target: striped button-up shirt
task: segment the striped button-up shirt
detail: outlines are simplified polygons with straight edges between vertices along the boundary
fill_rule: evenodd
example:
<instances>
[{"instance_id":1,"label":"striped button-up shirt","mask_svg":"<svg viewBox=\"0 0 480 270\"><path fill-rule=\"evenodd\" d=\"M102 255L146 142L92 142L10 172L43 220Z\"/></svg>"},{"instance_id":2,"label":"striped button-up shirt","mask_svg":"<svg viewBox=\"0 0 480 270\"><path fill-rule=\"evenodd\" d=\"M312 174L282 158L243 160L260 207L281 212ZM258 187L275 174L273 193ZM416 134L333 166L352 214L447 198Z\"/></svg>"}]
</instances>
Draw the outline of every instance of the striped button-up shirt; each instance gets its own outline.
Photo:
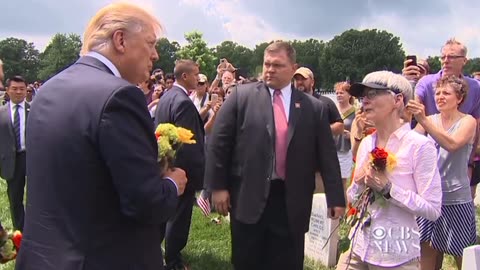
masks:
<instances>
[{"instance_id":1,"label":"striped button-up shirt","mask_svg":"<svg viewBox=\"0 0 480 270\"><path fill-rule=\"evenodd\" d=\"M411 130L409 124L404 124L389 137L385 150L396 156L397 164L390 172L386 171L385 175L392 184L390 193L391 197L383 206L378 200L368 207L371 217L371 225L358 229L352 242L351 250L369 264L385 267L394 267L420 257L420 247L419 232L415 217L420 216L433 221L439 217L442 203L442 193L441 182L437 165L437 152L433 142L426 137ZM363 177L363 168L369 161L370 152L375 146L376 134L372 134L362 141L357 154L357 164L355 172L355 179ZM361 184L353 183L347 191L348 200L353 202L366 187L361 180ZM349 234L352 235L354 230Z\"/></svg>"}]
</instances>

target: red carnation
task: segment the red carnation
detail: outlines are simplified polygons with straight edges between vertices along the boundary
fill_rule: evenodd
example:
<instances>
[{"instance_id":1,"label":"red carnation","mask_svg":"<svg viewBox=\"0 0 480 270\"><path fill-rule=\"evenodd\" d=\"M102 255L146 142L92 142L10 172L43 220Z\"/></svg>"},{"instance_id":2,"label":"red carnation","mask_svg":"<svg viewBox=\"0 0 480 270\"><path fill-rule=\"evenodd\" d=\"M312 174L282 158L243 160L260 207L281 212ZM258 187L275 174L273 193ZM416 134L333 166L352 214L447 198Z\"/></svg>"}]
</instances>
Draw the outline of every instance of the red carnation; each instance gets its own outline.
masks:
<instances>
[{"instance_id":1,"label":"red carnation","mask_svg":"<svg viewBox=\"0 0 480 270\"><path fill-rule=\"evenodd\" d=\"M378 170L385 170L387 163L388 152L387 152L384 150L377 147L376 147L372 150L371 154L373 159L372 162L374 167Z\"/></svg>"},{"instance_id":2,"label":"red carnation","mask_svg":"<svg viewBox=\"0 0 480 270\"><path fill-rule=\"evenodd\" d=\"M374 127L370 128L369 128L364 131L364 136L370 135L376 132L376 128L372 128Z\"/></svg>"},{"instance_id":3,"label":"red carnation","mask_svg":"<svg viewBox=\"0 0 480 270\"><path fill-rule=\"evenodd\" d=\"M16 249L18 251L20 248L23 235L22 234L20 231L15 231L13 234L12 238L12 242L13 242Z\"/></svg>"},{"instance_id":4,"label":"red carnation","mask_svg":"<svg viewBox=\"0 0 480 270\"><path fill-rule=\"evenodd\" d=\"M357 209L355 207L351 207L348 211L347 213L347 217L356 215L357 213Z\"/></svg>"}]
</instances>

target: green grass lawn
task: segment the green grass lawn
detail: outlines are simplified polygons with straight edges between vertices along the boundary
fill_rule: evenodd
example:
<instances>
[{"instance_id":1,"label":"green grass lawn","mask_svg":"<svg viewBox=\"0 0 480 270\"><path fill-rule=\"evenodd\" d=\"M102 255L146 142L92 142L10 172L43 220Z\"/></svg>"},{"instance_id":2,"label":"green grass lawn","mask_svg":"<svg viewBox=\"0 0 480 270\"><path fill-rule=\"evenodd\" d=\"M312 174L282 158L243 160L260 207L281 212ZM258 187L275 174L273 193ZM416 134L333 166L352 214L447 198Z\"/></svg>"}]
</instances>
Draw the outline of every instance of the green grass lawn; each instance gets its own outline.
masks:
<instances>
[{"instance_id":1,"label":"green grass lawn","mask_svg":"<svg viewBox=\"0 0 480 270\"><path fill-rule=\"evenodd\" d=\"M189 241L184 253L185 260L190 266L191 270L231 270L230 259L230 231L228 223L223 218L221 224L216 224L209 218L204 217L198 207L195 207L192 220L191 231ZM8 201L6 193L6 182L0 178L0 219L4 227L11 228L10 214L8 208ZM445 256L443 270L455 269L452 256ZM308 260L305 264L305 270L328 270L335 269L321 266L315 266ZM4 265L0 265L0 270L14 270L14 261ZM477 208L477 229L480 224L480 208Z\"/></svg>"}]
</instances>

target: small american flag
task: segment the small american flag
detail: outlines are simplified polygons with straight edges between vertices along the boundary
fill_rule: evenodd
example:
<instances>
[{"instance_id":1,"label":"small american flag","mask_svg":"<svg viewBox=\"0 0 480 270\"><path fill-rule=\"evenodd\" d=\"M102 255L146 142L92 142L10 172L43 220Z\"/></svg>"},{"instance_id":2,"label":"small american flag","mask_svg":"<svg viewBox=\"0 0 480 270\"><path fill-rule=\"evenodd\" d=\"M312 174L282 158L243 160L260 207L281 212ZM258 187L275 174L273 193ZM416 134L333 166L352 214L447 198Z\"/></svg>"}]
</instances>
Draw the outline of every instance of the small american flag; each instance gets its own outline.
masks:
<instances>
[{"instance_id":1,"label":"small american flag","mask_svg":"<svg viewBox=\"0 0 480 270\"><path fill-rule=\"evenodd\" d=\"M210 203L209 198L211 194L208 192L204 190L203 189L197 199L197 204L200 208L202 212L205 216L209 216L211 212L211 207Z\"/></svg>"}]
</instances>

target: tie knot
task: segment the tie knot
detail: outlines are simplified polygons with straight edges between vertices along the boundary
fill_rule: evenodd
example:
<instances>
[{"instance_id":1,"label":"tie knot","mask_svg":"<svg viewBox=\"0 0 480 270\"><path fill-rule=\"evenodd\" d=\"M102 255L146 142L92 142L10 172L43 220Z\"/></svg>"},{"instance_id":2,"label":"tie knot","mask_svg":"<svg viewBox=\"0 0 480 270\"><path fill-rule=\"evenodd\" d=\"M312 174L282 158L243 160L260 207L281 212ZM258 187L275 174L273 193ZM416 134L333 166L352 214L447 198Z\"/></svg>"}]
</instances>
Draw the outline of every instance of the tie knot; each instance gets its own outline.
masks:
<instances>
[{"instance_id":1,"label":"tie knot","mask_svg":"<svg viewBox=\"0 0 480 270\"><path fill-rule=\"evenodd\" d=\"M277 89L274 90L274 95L281 95L282 94L281 90Z\"/></svg>"}]
</instances>

